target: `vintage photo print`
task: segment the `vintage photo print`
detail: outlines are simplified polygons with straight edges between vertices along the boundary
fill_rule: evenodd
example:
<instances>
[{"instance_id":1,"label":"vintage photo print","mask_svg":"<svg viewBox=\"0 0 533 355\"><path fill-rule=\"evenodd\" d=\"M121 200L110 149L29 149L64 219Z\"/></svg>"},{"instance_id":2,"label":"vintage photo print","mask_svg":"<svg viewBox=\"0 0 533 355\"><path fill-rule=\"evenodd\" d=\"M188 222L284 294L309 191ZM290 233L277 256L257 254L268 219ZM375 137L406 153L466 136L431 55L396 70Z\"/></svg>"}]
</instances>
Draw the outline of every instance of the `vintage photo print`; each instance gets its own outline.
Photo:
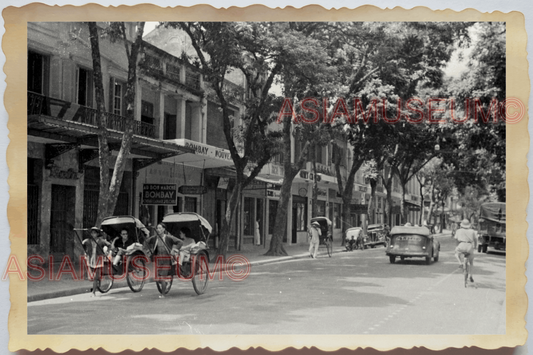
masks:
<instances>
[{"instance_id":1,"label":"vintage photo print","mask_svg":"<svg viewBox=\"0 0 533 355\"><path fill-rule=\"evenodd\" d=\"M109 352L155 348L163 350L210 348L216 351L254 346L274 351L290 347L316 347L322 350L368 347L384 350L422 346L434 350L471 345L486 349L517 346L525 343L527 228L525 211L528 201L526 157L529 148L527 105L529 85L524 17L521 13L482 13L475 10L434 12L426 8L383 10L371 6L329 11L319 7L273 9L260 5L228 10L204 6L165 8L149 5L108 8L96 5L57 7L34 4L20 8L10 7L3 11L6 30L3 40L7 88L4 102L9 115L10 144L7 152L10 192L8 211L12 252L5 272L11 283L10 350L49 348L55 351L101 347Z\"/></svg>"}]
</instances>

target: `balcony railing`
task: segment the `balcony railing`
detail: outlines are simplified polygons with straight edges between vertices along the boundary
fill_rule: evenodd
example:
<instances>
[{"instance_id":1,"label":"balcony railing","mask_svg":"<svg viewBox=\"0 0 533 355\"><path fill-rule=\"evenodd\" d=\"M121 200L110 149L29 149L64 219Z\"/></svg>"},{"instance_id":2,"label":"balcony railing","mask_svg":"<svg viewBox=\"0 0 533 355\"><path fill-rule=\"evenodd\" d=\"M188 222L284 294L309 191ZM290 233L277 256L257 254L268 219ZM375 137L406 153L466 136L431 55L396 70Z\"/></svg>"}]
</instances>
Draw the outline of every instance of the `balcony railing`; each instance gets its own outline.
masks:
<instances>
[{"instance_id":1,"label":"balcony railing","mask_svg":"<svg viewBox=\"0 0 533 355\"><path fill-rule=\"evenodd\" d=\"M186 73L186 77L185 82L186 86L195 90L201 90L200 79L200 74L193 71L187 68Z\"/></svg>"},{"instance_id":2,"label":"balcony railing","mask_svg":"<svg viewBox=\"0 0 533 355\"><path fill-rule=\"evenodd\" d=\"M94 109L69 102L45 96L32 92L28 92L28 100L27 115L43 115L66 121L77 122L98 127L98 122L97 117L98 111ZM110 113L104 112L105 118L106 128L118 131L123 132L128 121L125 117ZM134 121L133 134L151 138L155 138L155 126L141 121Z\"/></svg>"},{"instance_id":3,"label":"balcony railing","mask_svg":"<svg viewBox=\"0 0 533 355\"><path fill-rule=\"evenodd\" d=\"M180 68L179 66L168 63L166 66L166 73L169 78L177 82L179 82L181 81L180 76Z\"/></svg>"},{"instance_id":4,"label":"balcony railing","mask_svg":"<svg viewBox=\"0 0 533 355\"><path fill-rule=\"evenodd\" d=\"M146 72L147 74L151 74L157 76L163 76L164 74L161 60L155 56L149 54L145 54L143 58L140 62L140 68Z\"/></svg>"}]
</instances>

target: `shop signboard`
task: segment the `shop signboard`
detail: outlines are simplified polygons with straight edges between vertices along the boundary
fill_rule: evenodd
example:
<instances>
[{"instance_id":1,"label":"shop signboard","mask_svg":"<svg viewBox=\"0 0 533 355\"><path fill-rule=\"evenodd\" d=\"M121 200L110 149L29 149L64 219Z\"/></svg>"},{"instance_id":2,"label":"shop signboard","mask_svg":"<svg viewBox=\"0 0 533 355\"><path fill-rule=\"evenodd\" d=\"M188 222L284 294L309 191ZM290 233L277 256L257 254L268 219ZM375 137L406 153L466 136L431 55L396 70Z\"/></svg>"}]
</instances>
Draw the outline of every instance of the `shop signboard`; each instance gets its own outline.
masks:
<instances>
[{"instance_id":1,"label":"shop signboard","mask_svg":"<svg viewBox=\"0 0 533 355\"><path fill-rule=\"evenodd\" d=\"M178 192L181 194L186 195L201 195L206 193L208 189L204 186L198 185L183 185L178 188Z\"/></svg>"},{"instance_id":2,"label":"shop signboard","mask_svg":"<svg viewBox=\"0 0 533 355\"><path fill-rule=\"evenodd\" d=\"M279 197L280 195L280 191L274 190L272 190L268 189L267 192L267 196L270 197Z\"/></svg>"},{"instance_id":3,"label":"shop signboard","mask_svg":"<svg viewBox=\"0 0 533 355\"><path fill-rule=\"evenodd\" d=\"M143 194L142 205L176 205L177 203L176 184L143 184Z\"/></svg>"},{"instance_id":4,"label":"shop signboard","mask_svg":"<svg viewBox=\"0 0 533 355\"><path fill-rule=\"evenodd\" d=\"M352 213L362 214L367 212L368 210L368 205L366 204L351 204L350 207L350 209Z\"/></svg>"}]
</instances>

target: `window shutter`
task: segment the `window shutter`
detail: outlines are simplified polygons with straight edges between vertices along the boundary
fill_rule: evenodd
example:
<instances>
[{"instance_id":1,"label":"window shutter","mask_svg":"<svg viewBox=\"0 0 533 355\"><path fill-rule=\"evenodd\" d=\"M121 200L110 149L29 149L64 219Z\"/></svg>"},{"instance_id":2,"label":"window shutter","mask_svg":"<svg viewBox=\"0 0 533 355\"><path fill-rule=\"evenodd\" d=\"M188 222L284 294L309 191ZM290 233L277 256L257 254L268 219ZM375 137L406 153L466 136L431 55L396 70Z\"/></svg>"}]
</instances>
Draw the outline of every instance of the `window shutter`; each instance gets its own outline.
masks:
<instances>
[{"instance_id":1,"label":"window shutter","mask_svg":"<svg viewBox=\"0 0 533 355\"><path fill-rule=\"evenodd\" d=\"M108 112L113 113L114 109L114 89L115 79L112 77L110 77L109 86L109 92L108 99L109 97L108 104Z\"/></svg>"}]
</instances>

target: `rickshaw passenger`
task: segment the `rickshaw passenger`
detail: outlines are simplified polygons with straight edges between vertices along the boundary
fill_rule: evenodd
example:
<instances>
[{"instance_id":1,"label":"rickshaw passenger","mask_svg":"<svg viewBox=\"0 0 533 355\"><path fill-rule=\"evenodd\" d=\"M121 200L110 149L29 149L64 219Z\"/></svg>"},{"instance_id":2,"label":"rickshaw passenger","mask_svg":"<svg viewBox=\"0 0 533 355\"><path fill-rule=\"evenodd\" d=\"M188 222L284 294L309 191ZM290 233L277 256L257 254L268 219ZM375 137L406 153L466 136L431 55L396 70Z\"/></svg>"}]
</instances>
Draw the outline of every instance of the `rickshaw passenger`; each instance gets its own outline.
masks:
<instances>
[{"instance_id":1,"label":"rickshaw passenger","mask_svg":"<svg viewBox=\"0 0 533 355\"><path fill-rule=\"evenodd\" d=\"M187 261L190 256L190 248L186 248L195 243L194 239L190 237L191 233L190 229L187 227L183 227L179 233L180 239L184 242L179 246L174 245L172 248L172 255L175 256L179 254L178 262L181 267L183 261Z\"/></svg>"},{"instance_id":2,"label":"rickshaw passenger","mask_svg":"<svg viewBox=\"0 0 533 355\"><path fill-rule=\"evenodd\" d=\"M90 233L91 237L87 238L82 241L85 251L88 256L88 266L95 270L95 275L93 281L92 296L94 297L96 292L98 279L101 277L104 259L97 257L104 255L108 247L111 247L111 243L104 239L99 228L93 226Z\"/></svg>"},{"instance_id":3,"label":"rickshaw passenger","mask_svg":"<svg viewBox=\"0 0 533 355\"><path fill-rule=\"evenodd\" d=\"M134 245L134 240L130 238L129 239L129 234L127 229L123 228L120 233L120 237L117 237L113 240L112 245L117 251L117 253L113 261L113 265L115 266L119 264L122 259L122 257L126 252L129 246L130 247L133 243Z\"/></svg>"}]
</instances>

